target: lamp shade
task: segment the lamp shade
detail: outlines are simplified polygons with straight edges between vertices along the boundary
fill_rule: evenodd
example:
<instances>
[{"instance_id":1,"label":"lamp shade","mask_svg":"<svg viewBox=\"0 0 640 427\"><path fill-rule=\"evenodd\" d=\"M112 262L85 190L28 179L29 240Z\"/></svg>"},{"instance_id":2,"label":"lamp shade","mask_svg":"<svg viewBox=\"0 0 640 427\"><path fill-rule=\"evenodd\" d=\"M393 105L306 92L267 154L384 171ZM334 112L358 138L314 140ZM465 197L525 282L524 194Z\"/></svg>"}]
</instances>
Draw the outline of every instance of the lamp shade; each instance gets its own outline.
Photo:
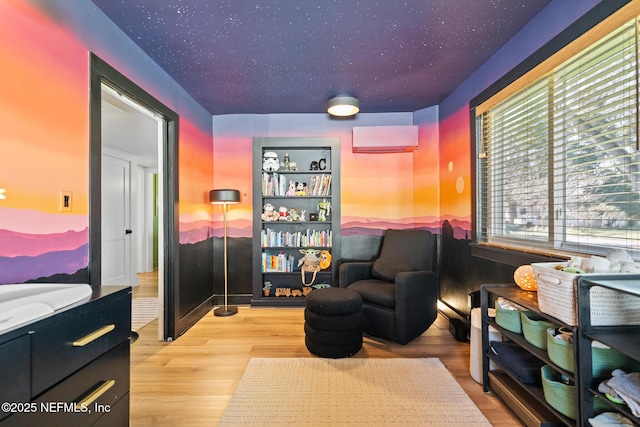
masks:
<instances>
[{"instance_id":1,"label":"lamp shade","mask_svg":"<svg viewBox=\"0 0 640 427\"><path fill-rule=\"evenodd\" d=\"M345 95L342 95L331 98L328 103L328 113L333 116L346 117L354 115L359 112L359 102L357 98L350 96Z\"/></svg>"},{"instance_id":2,"label":"lamp shade","mask_svg":"<svg viewBox=\"0 0 640 427\"><path fill-rule=\"evenodd\" d=\"M524 290L529 291L537 291L537 283L535 275L533 269L531 265L524 265L517 268L514 274L514 280L519 287Z\"/></svg>"},{"instance_id":3,"label":"lamp shade","mask_svg":"<svg viewBox=\"0 0 640 427\"><path fill-rule=\"evenodd\" d=\"M240 193L238 190L230 189L214 189L209 192L209 197L210 203L215 204L235 204L240 202Z\"/></svg>"}]
</instances>

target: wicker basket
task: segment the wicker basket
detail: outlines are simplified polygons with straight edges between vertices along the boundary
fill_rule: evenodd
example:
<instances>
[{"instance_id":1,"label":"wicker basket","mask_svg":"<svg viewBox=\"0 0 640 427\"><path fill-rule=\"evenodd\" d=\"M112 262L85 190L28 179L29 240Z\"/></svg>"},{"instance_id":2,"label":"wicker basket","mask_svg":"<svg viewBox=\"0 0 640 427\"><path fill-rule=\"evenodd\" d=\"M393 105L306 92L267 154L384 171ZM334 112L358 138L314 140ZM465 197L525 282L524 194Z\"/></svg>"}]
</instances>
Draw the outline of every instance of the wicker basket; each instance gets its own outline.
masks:
<instances>
[{"instance_id":1,"label":"wicker basket","mask_svg":"<svg viewBox=\"0 0 640 427\"><path fill-rule=\"evenodd\" d=\"M522 312L519 310L508 310L500 308L499 304L496 301L495 308L495 321L498 325L507 330L515 333L522 334L522 327L520 313Z\"/></svg>"},{"instance_id":2,"label":"wicker basket","mask_svg":"<svg viewBox=\"0 0 640 427\"><path fill-rule=\"evenodd\" d=\"M540 349L547 349L547 329L557 327L553 324L544 320L533 312L523 311L521 314L522 331L525 339L530 343Z\"/></svg>"},{"instance_id":3,"label":"wicker basket","mask_svg":"<svg viewBox=\"0 0 640 427\"><path fill-rule=\"evenodd\" d=\"M578 324L577 313L577 283L580 275L564 272L554 268L559 265L566 266L566 263L533 263L532 265L536 277L538 304L541 311L569 325L574 326ZM591 325L596 326L640 325L640 298L600 287L594 286L590 290L591 313ZM611 274L611 278L621 277L619 274Z\"/></svg>"},{"instance_id":4,"label":"wicker basket","mask_svg":"<svg viewBox=\"0 0 640 427\"><path fill-rule=\"evenodd\" d=\"M602 347L598 345L592 345L592 375L594 379L602 379L610 377L612 370L619 368L628 371L636 371L639 367L637 362L616 350L608 347ZM550 359L553 362L559 367L569 372L574 372L574 351L573 344L559 339L554 339L552 332L553 328L547 329L547 352Z\"/></svg>"}]
</instances>

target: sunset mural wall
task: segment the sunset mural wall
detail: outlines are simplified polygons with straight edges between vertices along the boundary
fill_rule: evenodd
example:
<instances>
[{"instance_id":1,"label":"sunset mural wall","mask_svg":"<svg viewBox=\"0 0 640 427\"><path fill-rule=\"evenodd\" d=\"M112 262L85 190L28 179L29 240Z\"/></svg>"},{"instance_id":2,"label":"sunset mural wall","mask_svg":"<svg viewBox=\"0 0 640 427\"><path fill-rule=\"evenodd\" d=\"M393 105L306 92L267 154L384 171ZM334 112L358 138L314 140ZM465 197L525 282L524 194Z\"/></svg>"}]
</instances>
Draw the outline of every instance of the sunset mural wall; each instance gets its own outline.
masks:
<instances>
[{"instance_id":1,"label":"sunset mural wall","mask_svg":"<svg viewBox=\"0 0 640 427\"><path fill-rule=\"evenodd\" d=\"M0 24L4 30L0 41L0 125L0 187L6 188L5 199L0 201L0 283L19 282L59 273L72 274L88 265L88 110L87 106L88 74L86 51L78 40L59 27L52 25L45 16L27 5L19 2L0 2ZM72 212L60 214L60 190L72 192ZM60 108L60 99L64 99L65 108Z\"/></svg>"},{"instance_id":2,"label":"sunset mural wall","mask_svg":"<svg viewBox=\"0 0 640 427\"><path fill-rule=\"evenodd\" d=\"M180 243L207 239L206 227L211 221L211 207L206 196L213 176L211 116L195 102L90 2L34 2L26 0L0 1L0 25L3 29L0 45L0 186L5 189L5 199L0 199L0 284L18 283L55 277L57 281L88 282L89 138L89 52L94 52L180 115L179 158L180 204ZM66 213L60 210L60 191L71 194L72 209Z\"/></svg>"},{"instance_id":3,"label":"sunset mural wall","mask_svg":"<svg viewBox=\"0 0 640 427\"><path fill-rule=\"evenodd\" d=\"M187 120L181 120L180 124L179 161L180 176L179 187L179 244L196 243L208 239L211 233L211 224L212 218L208 192L211 185L213 171L212 166L213 149L210 134L200 129Z\"/></svg>"},{"instance_id":4,"label":"sunset mural wall","mask_svg":"<svg viewBox=\"0 0 640 427\"><path fill-rule=\"evenodd\" d=\"M338 136L341 141L341 230L343 236L358 234L381 234L385 228L413 228L417 222L424 226L437 227L437 141L436 108L430 108L419 139L419 150L413 153L383 154L352 153L352 129L356 126L414 125L413 113L360 114L353 120L334 120L323 114L239 115L216 116L213 120L214 148L214 184L216 188L235 188L241 191L243 201L239 206L234 206L229 215L229 235L237 237L251 237L252 208L251 204L253 167L251 160L253 137L321 137ZM221 214L216 214L216 230L219 230ZM417 196L420 208L420 217L418 221L416 216Z\"/></svg>"},{"instance_id":5,"label":"sunset mural wall","mask_svg":"<svg viewBox=\"0 0 640 427\"><path fill-rule=\"evenodd\" d=\"M221 236L221 212L208 203L208 191L214 188L235 188L241 191L243 202L229 212L230 238L251 240L252 203L252 138L260 136L337 136L341 138L342 230L344 238L380 235L385 228L425 228L463 243L466 251L471 237L472 205L472 148L468 102L599 2L595 0L576 2L568 11L562 2L554 1L440 104L416 112L373 114L360 113L354 120L332 120L326 114L210 115L112 23L91 2L0 0L0 25L3 30L0 47L0 188L6 189L6 199L0 199L0 284L28 281L58 275L69 275L61 281L87 281L88 249L89 148L89 51L94 53L180 115L179 154L179 245L204 245ZM419 143L417 152L397 154L361 154L350 151L353 126L419 125ZM457 277L451 278L445 270L442 280L446 290L455 289L454 305L463 307L466 285ZM194 270L207 279L213 272L204 264L207 252L197 262L181 259L181 268ZM59 212L60 190L72 193L72 212ZM443 263L455 264L467 255L455 250L451 259L443 259Z\"/></svg>"}]
</instances>

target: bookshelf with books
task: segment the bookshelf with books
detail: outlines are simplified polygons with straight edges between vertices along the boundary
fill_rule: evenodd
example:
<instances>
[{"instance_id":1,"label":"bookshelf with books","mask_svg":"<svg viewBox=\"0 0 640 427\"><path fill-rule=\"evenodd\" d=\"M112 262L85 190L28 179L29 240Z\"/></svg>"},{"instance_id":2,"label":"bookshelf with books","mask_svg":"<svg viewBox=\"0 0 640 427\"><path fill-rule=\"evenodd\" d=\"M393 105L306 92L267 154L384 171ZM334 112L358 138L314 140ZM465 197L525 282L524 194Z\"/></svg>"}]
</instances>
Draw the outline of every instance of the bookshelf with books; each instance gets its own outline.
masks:
<instances>
[{"instance_id":1,"label":"bookshelf with books","mask_svg":"<svg viewBox=\"0 0 640 427\"><path fill-rule=\"evenodd\" d=\"M340 251L340 141L338 137L308 138L286 137L279 138L266 137L253 139L253 292L252 305L263 306L304 305L305 296L314 289L337 285L337 270L334 266L339 265Z\"/></svg>"}]
</instances>

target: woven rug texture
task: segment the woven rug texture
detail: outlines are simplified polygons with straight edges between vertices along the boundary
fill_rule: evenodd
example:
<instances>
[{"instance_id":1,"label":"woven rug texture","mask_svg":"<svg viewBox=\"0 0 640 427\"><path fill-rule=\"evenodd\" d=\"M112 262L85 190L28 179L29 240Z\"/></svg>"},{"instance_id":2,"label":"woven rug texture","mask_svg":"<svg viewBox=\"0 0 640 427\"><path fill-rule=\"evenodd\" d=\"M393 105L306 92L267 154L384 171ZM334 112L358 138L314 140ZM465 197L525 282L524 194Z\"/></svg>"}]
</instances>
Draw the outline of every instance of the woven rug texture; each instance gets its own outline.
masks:
<instances>
[{"instance_id":1,"label":"woven rug texture","mask_svg":"<svg viewBox=\"0 0 640 427\"><path fill-rule=\"evenodd\" d=\"M339 359L307 358L252 358L249 363L218 426L403 426L445 426L449 427L492 426L438 358L406 359L373 359L361 358Z\"/></svg>"},{"instance_id":2,"label":"woven rug texture","mask_svg":"<svg viewBox=\"0 0 640 427\"><path fill-rule=\"evenodd\" d=\"M132 299L132 330L137 331L154 320L158 318L158 297L142 297Z\"/></svg>"}]
</instances>

